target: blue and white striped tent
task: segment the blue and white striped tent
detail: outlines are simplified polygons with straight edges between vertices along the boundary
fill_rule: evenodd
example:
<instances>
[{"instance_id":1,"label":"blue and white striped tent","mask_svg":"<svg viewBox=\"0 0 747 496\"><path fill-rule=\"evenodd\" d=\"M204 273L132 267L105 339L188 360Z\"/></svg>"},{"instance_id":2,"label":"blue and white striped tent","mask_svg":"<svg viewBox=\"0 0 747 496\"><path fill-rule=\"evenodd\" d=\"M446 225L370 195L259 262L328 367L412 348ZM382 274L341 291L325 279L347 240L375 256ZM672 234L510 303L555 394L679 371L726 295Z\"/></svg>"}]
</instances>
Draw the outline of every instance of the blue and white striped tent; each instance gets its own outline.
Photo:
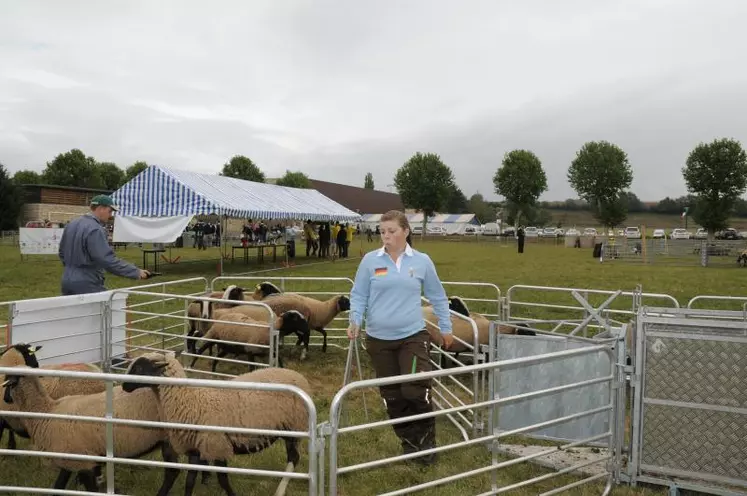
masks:
<instances>
[{"instance_id":1,"label":"blue and white striped tent","mask_svg":"<svg viewBox=\"0 0 747 496\"><path fill-rule=\"evenodd\" d=\"M117 216L126 217L178 217L213 214L233 218L293 220L336 221L356 222L362 217L315 190L292 188L237 179L216 175L204 174L152 165L115 192L112 197L119 210Z\"/></svg>"}]
</instances>

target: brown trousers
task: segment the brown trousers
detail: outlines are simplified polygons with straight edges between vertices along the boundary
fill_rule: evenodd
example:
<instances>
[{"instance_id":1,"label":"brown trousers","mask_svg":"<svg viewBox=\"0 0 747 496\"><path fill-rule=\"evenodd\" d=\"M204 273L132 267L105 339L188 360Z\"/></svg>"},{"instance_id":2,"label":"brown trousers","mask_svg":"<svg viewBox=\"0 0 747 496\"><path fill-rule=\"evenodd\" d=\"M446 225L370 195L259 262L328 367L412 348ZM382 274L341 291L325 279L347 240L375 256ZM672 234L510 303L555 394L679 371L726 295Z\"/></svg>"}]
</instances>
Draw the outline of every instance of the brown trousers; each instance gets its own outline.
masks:
<instances>
[{"instance_id":1,"label":"brown trousers","mask_svg":"<svg viewBox=\"0 0 747 496\"><path fill-rule=\"evenodd\" d=\"M432 370L429 353L430 343L430 334L423 330L418 333L401 340L383 340L366 336L366 347L378 378L428 371ZM393 419L432 411L431 380L389 385L380 387L380 393L385 403L389 417ZM435 417L396 424L393 429L406 449L427 449L435 446Z\"/></svg>"}]
</instances>

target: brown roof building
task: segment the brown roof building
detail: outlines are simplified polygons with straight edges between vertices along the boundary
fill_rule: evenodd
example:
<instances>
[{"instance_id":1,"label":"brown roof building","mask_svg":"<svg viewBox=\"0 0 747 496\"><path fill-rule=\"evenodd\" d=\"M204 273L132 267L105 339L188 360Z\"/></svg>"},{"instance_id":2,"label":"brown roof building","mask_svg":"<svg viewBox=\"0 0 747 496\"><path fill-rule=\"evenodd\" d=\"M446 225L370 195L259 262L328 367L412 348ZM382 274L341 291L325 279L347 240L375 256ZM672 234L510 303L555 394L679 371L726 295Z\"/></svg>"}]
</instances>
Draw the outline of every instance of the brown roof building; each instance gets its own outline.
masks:
<instances>
[{"instance_id":1,"label":"brown roof building","mask_svg":"<svg viewBox=\"0 0 747 496\"><path fill-rule=\"evenodd\" d=\"M381 214L393 209L400 210L405 210L402 201L398 194L323 181L310 179L314 189L336 202L351 210L364 214Z\"/></svg>"}]
</instances>

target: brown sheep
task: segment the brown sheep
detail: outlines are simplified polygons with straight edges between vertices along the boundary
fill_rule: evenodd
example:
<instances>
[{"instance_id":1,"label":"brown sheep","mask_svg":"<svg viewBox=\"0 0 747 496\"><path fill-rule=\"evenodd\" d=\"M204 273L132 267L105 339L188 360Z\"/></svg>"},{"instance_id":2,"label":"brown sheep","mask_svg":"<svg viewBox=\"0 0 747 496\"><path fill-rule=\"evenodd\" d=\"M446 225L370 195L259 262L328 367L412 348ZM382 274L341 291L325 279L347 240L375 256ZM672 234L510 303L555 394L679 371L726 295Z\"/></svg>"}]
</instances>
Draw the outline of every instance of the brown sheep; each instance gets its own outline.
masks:
<instances>
[{"instance_id":1,"label":"brown sheep","mask_svg":"<svg viewBox=\"0 0 747 496\"><path fill-rule=\"evenodd\" d=\"M87 395L75 395L53 400L47 393L38 376L7 376L4 384L4 402L18 406L19 411L88 416L104 418L106 410L106 392ZM106 456L106 424L44 418L26 418L24 422L34 445L39 451ZM134 427L114 424L113 428L114 434L114 457L141 457L161 447L164 461L177 462L178 458L168 443L166 430L150 427ZM152 390L144 390L136 395L126 394L121 387L114 387L113 401L115 418L157 422L161 420L157 397ZM85 486L87 491L98 492L95 475L100 466L100 462L54 458L50 462L60 470L53 489L65 489L73 471L78 472L79 479ZM166 468L163 484L158 495L163 496L167 495L180 471Z\"/></svg>"},{"instance_id":2,"label":"brown sheep","mask_svg":"<svg viewBox=\"0 0 747 496\"><path fill-rule=\"evenodd\" d=\"M254 325L239 325L217 321L203 337L207 339L246 343L248 345L241 345L230 343L207 342L197 351L197 355L202 355L206 349L211 355L213 346L217 344L218 352L217 358L221 358L230 353L235 355L246 354L248 361L253 361L255 355L263 355L267 354L267 349L258 345L270 345L270 335L268 323L254 319L242 313L233 312L222 314L220 320L232 321L244 324L256 324ZM279 332L280 340L292 333L297 335L304 342L309 333L308 321L297 310L290 310L275 318L275 327ZM212 372L216 371L218 361L213 359ZM199 357L195 356L190 366L193 367ZM279 367L283 367L281 358L278 356ZM250 363L250 371L254 368Z\"/></svg>"},{"instance_id":3,"label":"brown sheep","mask_svg":"<svg viewBox=\"0 0 747 496\"><path fill-rule=\"evenodd\" d=\"M232 308L234 305L227 303L222 303L208 302L201 300L191 302L186 312L188 313L190 329L186 337L201 337L210 327L212 323L205 321L196 321L195 318L210 319L210 313L208 303L213 303L213 308ZM244 289L235 285L230 285L221 292L212 292L206 296L210 298L229 300L243 301L245 297ZM195 353L196 347L196 341L188 338L186 346L189 353Z\"/></svg>"},{"instance_id":4,"label":"brown sheep","mask_svg":"<svg viewBox=\"0 0 747 496\"><path fill-rule=\"evenodd\" d=\"M296 394L272 391L184 387L164 384L154 385L125 381L122 386L124 391L131 392L143 388L154 388L165 422L274 430L304 431L308 429L309 413L303 400ZM188 430L168 430L170 443L178 454L189 455L189 463L202 464L213 462L216 467L227 467L228 460L235 455L257 453L272 445L279 436L271 436ZM185 371L173 354L148 353L134 360L127 371L127 375L157 376L186 378ZM231 381L270 383L293 385L311 395L311 388L306 378L296 371L280 368L264 368L235 377ZM292 472L299 461L298 439L294 437L282 437L285 443L288 463L285 471ZM227 473L219 473L217 477L221 487L229 496L235 494L229 483ZM196 471L188 471L185 494L192 494L196 477ZM289 481L286 477L281 482L275 495L283 495Z\"/></svg>"},{"instance_id":5,"label":"brown sheep","mask_svg":"<svg viewBox=\"0 0 747 496\"><path fill-rule=\"evenodd\" d=\"M311 324L312 309L304 301L287 294L280 294L271 296L260 302L265 304L271 308L275 315L282 315L289 311L294 310L298 312ZM211 310L212 319L223 320L221 316L231 313L240 313L260 322L268 322L268 312L264 307L253 305L239 305L229 309L219 309ZM310 335L306 334L303 339L299 338L297 345L303 344L304 348L301 355L302 360L306 357L308 350Z\"/></svg>"},{"instance_id":6,"label":"brown sheep","mask_svg":"<svg viewBox=\"0 0 747 496\"><path fill-rule=\"evenodd\" d=\"M105 390L105 382L87 379L75 379L55 377L42 377L38 379L51 398L56 399L71 395L99 393ZM27 366L40 369L36 354L43 346L34 346L24 343L17 343L6 348L0 356L0 366L5 367ZM16 449L16 434L26 439L29 437L23 419L16 417L0 418L0 440L5 429L9 429L8 449ZM45 365L41 369L56 370L72 370L101 373L100 369L94 365L83 363L71 363L69 364ZM0 400L0 410L11 411L18 411L16 406ZM5 381L4 377L0 376L0 383Z\"/></svg>"}]
</instances>

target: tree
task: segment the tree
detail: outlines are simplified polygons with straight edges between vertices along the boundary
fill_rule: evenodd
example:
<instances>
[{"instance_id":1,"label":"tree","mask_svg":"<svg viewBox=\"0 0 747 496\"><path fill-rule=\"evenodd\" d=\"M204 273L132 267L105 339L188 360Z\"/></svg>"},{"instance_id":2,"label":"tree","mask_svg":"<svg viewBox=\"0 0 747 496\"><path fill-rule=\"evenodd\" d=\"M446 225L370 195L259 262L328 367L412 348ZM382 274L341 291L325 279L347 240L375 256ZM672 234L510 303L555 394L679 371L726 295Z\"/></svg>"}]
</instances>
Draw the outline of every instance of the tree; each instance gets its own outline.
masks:
<instances>
[{"instance_id":1,"label":"tree","mask_svg":"<svg viewBox=\"0 0 747 496\"><path fill-rule=\"evenodd\" d=\"M148 164L143 161L138 161L126 169L125 174L125 182L128 182L134 178L143 171L148 168Z\"/></svg>"},{"instance_id":2,"label":"tree","mask_svg":"<svg viewBox=\"0 0 747 496\"><path fill-rule=\"evenodd\" d=\"M723 138L707 143L700 143L691 152L682 171L689 192L697 195L694 216L695 221L707 230L710 239L715 231L726 228L728 220L734 209L737 200L744 192L747 187L747 155L738 141L731 139Z\"/></svg>"},{"instance_id":3,"label":"tree","mask_svg":"<svg viewBox=\"0 0 747 496\"><path fill-rule=\"evenodd\" d=\"M125 172L115 164L110 162L103 162L96 164L103 184L103 189L114 191L120 188L125 182Z\"/></svg>"},{"instance_id":4,"label":"tree","mask_svg":"<svg viewBox=\"0 0 747 496\"><path fill-rule=\"evenodd\" d=\"M42 178L40 174L34 171L28 170L22 170L16 172L13 176L12 180L16 185L31 184L42 184Z\"/></svg>"},{"instance_id":5,"label":"tree","mask_svg":"<svg viewBox=\"0 0 747 496\"><path fill-rule=\"evenodd\" d=\"M3 164L0 162L0 230L14 230L18 229L18 220L20 215L23 202L21 190L11 178Z\"/></svg>"},{"instance_id":6,"label":"tree","mask_svg":"<svg viewBox=\"0 0 747 496\"><path fill-rule=\"evenodd\" d=\"M469 212L475 214L478 220L482 223L488 223L495 222L496 218L496 209L486 202L480 193L475 193L470 198L468 202L468 208Z\"/></svg>"},{"instance_id":7,"label":"tree","mask_svg":"<svg viewBox=\"0 0 747 496\"><path fill-rule=\"evenodd\" d=\"M374 183L373 176L371 172L368 172L365 177L364 182L364 188L367 189L371 189L371 190L375 189Z\"/></svg>"},{"instance_id":8,"label":"tree","mask_svg":"<svg viewBox=\"0 0 747 496\"><path fill-rule=\"evenodd\" d=\"M104 183L97 165L96 160L92 157L87 157L80 149L72 149L71 151L57 155L51 162L48 162L42 174L42 178L45 184L64 186L73 186L98 189L103 189Z\"/></svg>"},{"instance_id":9,"label":"tree","mask_svg":"<svg viewBox=\"0 0 747 496\"><path fill-rule=\"evenodd\" d=\"M467 213L468 211L467 198L461 190L455 183L451 185L446 203L444 208L448 213L459 214Z\"/></svg>"},{"instance_id":10,"label":"tree","mask_svg":"<svg viewBox=\"0 0 747 496\"><path fill-rule=\"evenodd\" d=\"M633 173L626 154L621 148L614 144L606 141L587 142L577 153L569 168L567 175L569 182L579 195L583 199L589 204L595 217L607 228L611 228L624 221L627 216L627 196L624 192L629 189L633 177Z\"/></svg>"},{"instance_id":11,"label":"tree","mask_svg":"<svg viewBox=\"0 0 747 496\"><path fill-rule=\"evenodd\" d=\"M313 189L310 179L303 173L299 171L297 172L291 172L290 170L286 170L286 174L282 177L277 180L276 184L280 186L284 186L288 187L304 189Z\"/></svg>"},{"instance_id":12,"label":"tree","mask_svg":"<svg viewBox=\"0 0 747 496\"><path fill-rule=\"evenodd\" d=\"M266 181L265 175L251 159L242 155L235 155L228 163L224 164L222 171L219 175L230 177L251 181L263 183Z\"/></svg>"},{"instance_id":13,"label":"tree","mask_svg":"<svg viewBox=\"0 0 747 496\"><path fill-rule=\"evenodd\" d=\"M635 193L628 191L626 194L627 208L629 212L643 212L648 210L644 204Z\"/></svg>"},{"instance_id":14,"label":"tree","mask_svg":"<svg viewBox=\"0 0 747 496\"><path fill-rule=\"evenodd\" d=\"M453 174L450 168L442 162L438 154L428 153L424 154L417 152L399 168L394 177L394 183L405 206L423 212L423 236L426 231L427 219L436 212L445 208L454 182Z\"/></svg>"},{"instance_id":15,"label":"tree","mask_svg":"<svg viewBox=\"0 0 747 496\"><path fill-rule=\"evenodd\" d=\"M515 209L514 220L518 222L522 213L525 214L534 207L540 195L547 190L547 179L539 158L532 152L528 150L512 150L504 155L502 166L498 168L494 176L493 181L496 193L504 197Z\"/></svg>"}]
</instances>

